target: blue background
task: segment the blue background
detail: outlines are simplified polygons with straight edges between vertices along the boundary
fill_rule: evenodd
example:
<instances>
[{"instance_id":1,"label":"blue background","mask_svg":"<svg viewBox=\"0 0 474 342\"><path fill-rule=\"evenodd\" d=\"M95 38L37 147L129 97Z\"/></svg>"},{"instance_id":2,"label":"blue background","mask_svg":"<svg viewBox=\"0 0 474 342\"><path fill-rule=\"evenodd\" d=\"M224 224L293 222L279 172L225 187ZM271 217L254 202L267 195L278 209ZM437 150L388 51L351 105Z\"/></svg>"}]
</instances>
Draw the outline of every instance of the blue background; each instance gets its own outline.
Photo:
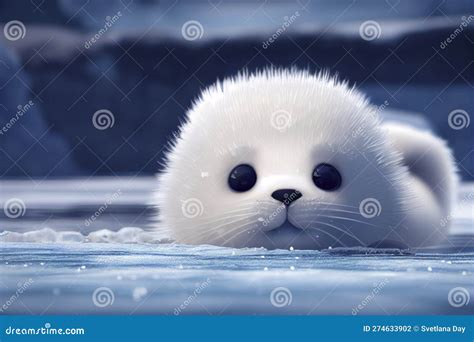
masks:
<instances>
[{"instance_id":1,"label":"blue background","mask_svg":"<svg viewBox=\"0 0 474 342\"><path fill-rule=\"evenodd\" d=\"M130 316L50 316L38 317L16 316L0 317L3 341L40 339L49 340L55 338L50 336L19 336L5 335L5 330L10 326L17 328L39 328L48 323L54 328L85 328L85 336L67 336L72 340L103 341L108 338L117 341L139 340L144 341L257 341L418 341L472 341L474 317L465 316L404 316L394 317L372 316L357 317L345 316L279 316L225 316L215 317L193 316L174 317ZM362 332L363 325L390 325L433 326L437 325L444 326L454 325L467 327L464 333L424 333L420 332L402 333Z\"/></svg>"}]
</instances>

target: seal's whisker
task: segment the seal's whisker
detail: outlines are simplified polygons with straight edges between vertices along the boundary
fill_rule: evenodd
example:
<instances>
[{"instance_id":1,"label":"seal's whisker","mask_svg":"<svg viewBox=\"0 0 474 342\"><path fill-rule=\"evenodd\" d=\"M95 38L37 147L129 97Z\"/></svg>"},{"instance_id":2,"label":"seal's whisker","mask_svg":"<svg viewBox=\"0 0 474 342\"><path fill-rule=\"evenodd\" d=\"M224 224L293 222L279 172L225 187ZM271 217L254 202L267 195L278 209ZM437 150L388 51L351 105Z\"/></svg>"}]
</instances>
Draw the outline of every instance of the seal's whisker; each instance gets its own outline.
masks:
<instances>
[{"instance_id":1,"label":"seal's whisker","mask_svg":"<svg viewBox=\"0 0 474 342\"><path fill-rule=\"evenodd\" d=\"M358 209L358 206L355 206L346 204L342 204L330 202L325 202L317 200L307 200L306 203L311 204L315 204L331 206L339 207L356 208Z\"/></svg>"},{"instance_id":2,"label":"seal's whisker","mask_svg":"<svg viewBox=\"0 0 474 342\"><path fill-rule=\"evenodd\" d=\"M221 238L228 235L228 234L236 231L236 230L242 230L233 235L229 238L224 241L223 244L224 245L228 242L234 239L240 235L246 232L249 232L253 230L254 225L253 225L248 229L242 229L240 228L247 226L245 225L241 225L237 227L236 227L230 231L219 237Z\"/></svg>"},{"instance_id":3,"label":"seal's whisker","mask_svg":"<svg viewBox=\"0 0 474 342\"><path fill-rule=\"evenodd\" d=\"M362 245L365 245L363 241L362 241L353 234L340 228L336 226L325 222L319 221L313 221L311 224L313 223L325 225L330 227L342 233L347 235L355 240ZM314 229L314 227L309 227L309 229Z\"/></svg>"},{"instance_id":4,"label":"seal's whisker","mask_svg":"<svg viewBox=\"0 0 474 342\"><path fill-rule=\"evenodd\" d=\"M207 226L210 225L212 229L213 228L215 229L216 227L212 225L215 224L219 222L239 217L248 218L252 217L259 213L256 212L249 212L251 213L247 213L235 215L229 215L221 217L219 217L207 220L197 220L195 221L200 223L198 224L192 224L192 221L187 221L190 223L190 227L184 229L194 229L199 228L203 226Z\"/></svg>"},{"instance_id":5,"label":"seal's whisker","mask_svg":"<svg viewBox=\"0 0 474 342\"><path fill-rule=\"evenodd\" d=\"M337 242L343 246L343 247L347 247L347 245L345 244L338 238L332 234L326 231L319 228L313 227L308 228L308 229L320 232L327 235L332 238Z\"/></svg>"},{"instance_id":6,"label":"seal's whisker","mask_svg":"<svg viewBox=\"0 0 474 342\"><path fill-rule=\"evenodd\" d=\"M237 230L238 230L242 227L244 227L249 224L248 223L244 223L237 226L233 227L228 231L223 233L224 234L216 234L215 229L213 228L207 229L203 231L197 232L189 237L193 238L191 239L201 238L206 235L206 242L211 244L215 242L219 239L232 233ZM234 224L239 222L243 220L238 221L232 223ZM208 234L209 236L208 238L207 236Z\"/></svg>"},{"instance_id":7,"label":"seal's whisker","mask_svg":"<svg viewBox=\"0 0 474 342\"><path fill-rule=\"evenodd\" d=\"M326 207L322 208L302 208L301 211L304 212L309 212L307 211L314 212L327 212L325 211L332 212L338 212L357 215L361 216L360 211L353 211L341 209Z\"/></svg>"},{"instance_id":8,"label":"seal's whisker","mask_svg":"<svg viewBox=\"0 0 474 342\"><path fill-rule=\"evenodd\" d=\"M187 217L183 214L184 215L179 215L175 218L177 221L190 222L190 220L196 219L195 220L203 223L203 219L210 219L219 218L226 215L230 215L233 214L247 211L252 209L252 206L246 206L244 207L239 207L238 209L230 210L214 215L205 215L205 217L194 217L196 218L191 217Z\"/></svg>"},{"instance_id":9,"label":"seal's whisker","mask_svg":"<svg viewBox=\"0 0 474 342\"><path fill-rule=\"evenodd\" d=\"M377 225L369 223L364 221L346 217L329 215L318 215L318 218L326 218L340 220L350 221L354 222L361 223L364 225L375 227L377 227Z\"/></svg>"},{"instance_id":10,"label":"seal's whisker","mask_svg":"<svg viewBox=\"0 0 474 342\"><path fill-rule=\"evenodd\" d=\"M190 237L198 237L202 235L205 235L205 233L214 231L217 229L224 227L228 225L232 225L246 220L250 217L245 217L236 220L223 223L219 225L215 226L211 224L207 224L205 225L206 229L196 230L196 234L191 234ZM194 231L196 227L194 226L192 227L186 228L186 230Z\"/></svg>"}]
</instances>

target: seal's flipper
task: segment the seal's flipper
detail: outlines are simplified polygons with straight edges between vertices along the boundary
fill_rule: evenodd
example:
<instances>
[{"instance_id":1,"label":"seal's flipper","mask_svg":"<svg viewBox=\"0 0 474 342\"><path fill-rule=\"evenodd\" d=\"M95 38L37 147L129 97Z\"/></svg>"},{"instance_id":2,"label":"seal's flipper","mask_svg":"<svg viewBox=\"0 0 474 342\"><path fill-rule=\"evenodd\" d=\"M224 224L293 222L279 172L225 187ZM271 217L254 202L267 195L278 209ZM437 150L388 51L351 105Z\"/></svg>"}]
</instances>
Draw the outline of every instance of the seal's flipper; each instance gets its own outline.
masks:
<instances>
[{"instance_id":1,"label":"seal's flipper","mask_svg":"<svg viewBox=\"0 0 474 342\"><path fill-rule=\"evenodd\" d=\"M435 196L438 202L443 215L449 215L456 191L457 177L452 153L443 140L428 132L423 131L401 124L391 123L387 123L382 126L396 150L400 153L404 164L408 167L410 173L415 177L422 181Z\"/></svg>"}]
</instances>

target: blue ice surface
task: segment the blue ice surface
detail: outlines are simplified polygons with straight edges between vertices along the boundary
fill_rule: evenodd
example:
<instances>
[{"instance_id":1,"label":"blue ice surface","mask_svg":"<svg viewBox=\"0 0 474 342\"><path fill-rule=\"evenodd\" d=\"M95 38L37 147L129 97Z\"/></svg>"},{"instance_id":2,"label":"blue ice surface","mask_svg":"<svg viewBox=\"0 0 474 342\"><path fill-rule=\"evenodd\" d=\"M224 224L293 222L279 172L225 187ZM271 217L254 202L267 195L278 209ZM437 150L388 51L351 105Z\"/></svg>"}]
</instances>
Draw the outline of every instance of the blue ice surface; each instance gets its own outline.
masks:
<instances>
[{"instance_id":1,"label":"blue ice surface","mask_svg":"<svg viewBox=\"0 0 474 342\"><path fill-rule=\"evenodd\" d=\"M128 180L51 181L34 183L23 181L2 182L2 203L11 198L21 198L27 206L24 215L14 219L0 216L0 304L1 314L185 314L298 314L305 315L340 314L345 315L474 314L474 299L470 298L474 292L474 238L472 220L472 195L469 203L462 201L453 218L453 229L448 241L437 247L413 251L335 248L330 250L316 251L248 249L236 249L211 246L192 246L169 243L158 243L151 238L150 228L153 213L146 204L151 200L152 178ZM119 187L122 194L90 226L84 222ZM459 197L465 199L467 194L472 194L473 184L463 185ZM86 236L93 236L92 242L81 241Z\"/></svg>"}]
</instances>

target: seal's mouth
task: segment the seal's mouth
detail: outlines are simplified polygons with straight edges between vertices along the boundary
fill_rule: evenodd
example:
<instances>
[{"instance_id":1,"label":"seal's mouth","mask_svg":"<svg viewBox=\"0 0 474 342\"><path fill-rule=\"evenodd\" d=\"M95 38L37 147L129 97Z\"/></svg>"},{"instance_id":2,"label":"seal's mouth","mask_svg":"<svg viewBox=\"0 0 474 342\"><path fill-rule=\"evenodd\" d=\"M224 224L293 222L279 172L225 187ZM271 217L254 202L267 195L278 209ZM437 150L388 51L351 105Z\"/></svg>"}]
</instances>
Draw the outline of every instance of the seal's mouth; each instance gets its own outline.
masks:
<instances>
[{"instance_id":1,"label":"seal's mouth","mask_svg":"<svg viewBox=\"0 0 474 342\"><path fill-rule=\"evenodd\" d=\"M301 229L297 227L290 222L287 217L283 223L281 225L274 228L267 232L267 234L268 234L276 235L294 233L292 234L300 233Z\"/></svg>"},{"instance_id":2,"label":"seal's mouth","mask_svg":"<svg viewBox=\"0 0 474 342\"><path fill-rule=\"evenodd\" d=\"M271 230L265 232L266 239L263 242L263 247L271 249L278 248L288 249L286 248L309 249L316 247L319 248L317 241L308 237L306 232L299 228L294 225L286 219L283 224Z\"/></svg>"}]
</instances>

